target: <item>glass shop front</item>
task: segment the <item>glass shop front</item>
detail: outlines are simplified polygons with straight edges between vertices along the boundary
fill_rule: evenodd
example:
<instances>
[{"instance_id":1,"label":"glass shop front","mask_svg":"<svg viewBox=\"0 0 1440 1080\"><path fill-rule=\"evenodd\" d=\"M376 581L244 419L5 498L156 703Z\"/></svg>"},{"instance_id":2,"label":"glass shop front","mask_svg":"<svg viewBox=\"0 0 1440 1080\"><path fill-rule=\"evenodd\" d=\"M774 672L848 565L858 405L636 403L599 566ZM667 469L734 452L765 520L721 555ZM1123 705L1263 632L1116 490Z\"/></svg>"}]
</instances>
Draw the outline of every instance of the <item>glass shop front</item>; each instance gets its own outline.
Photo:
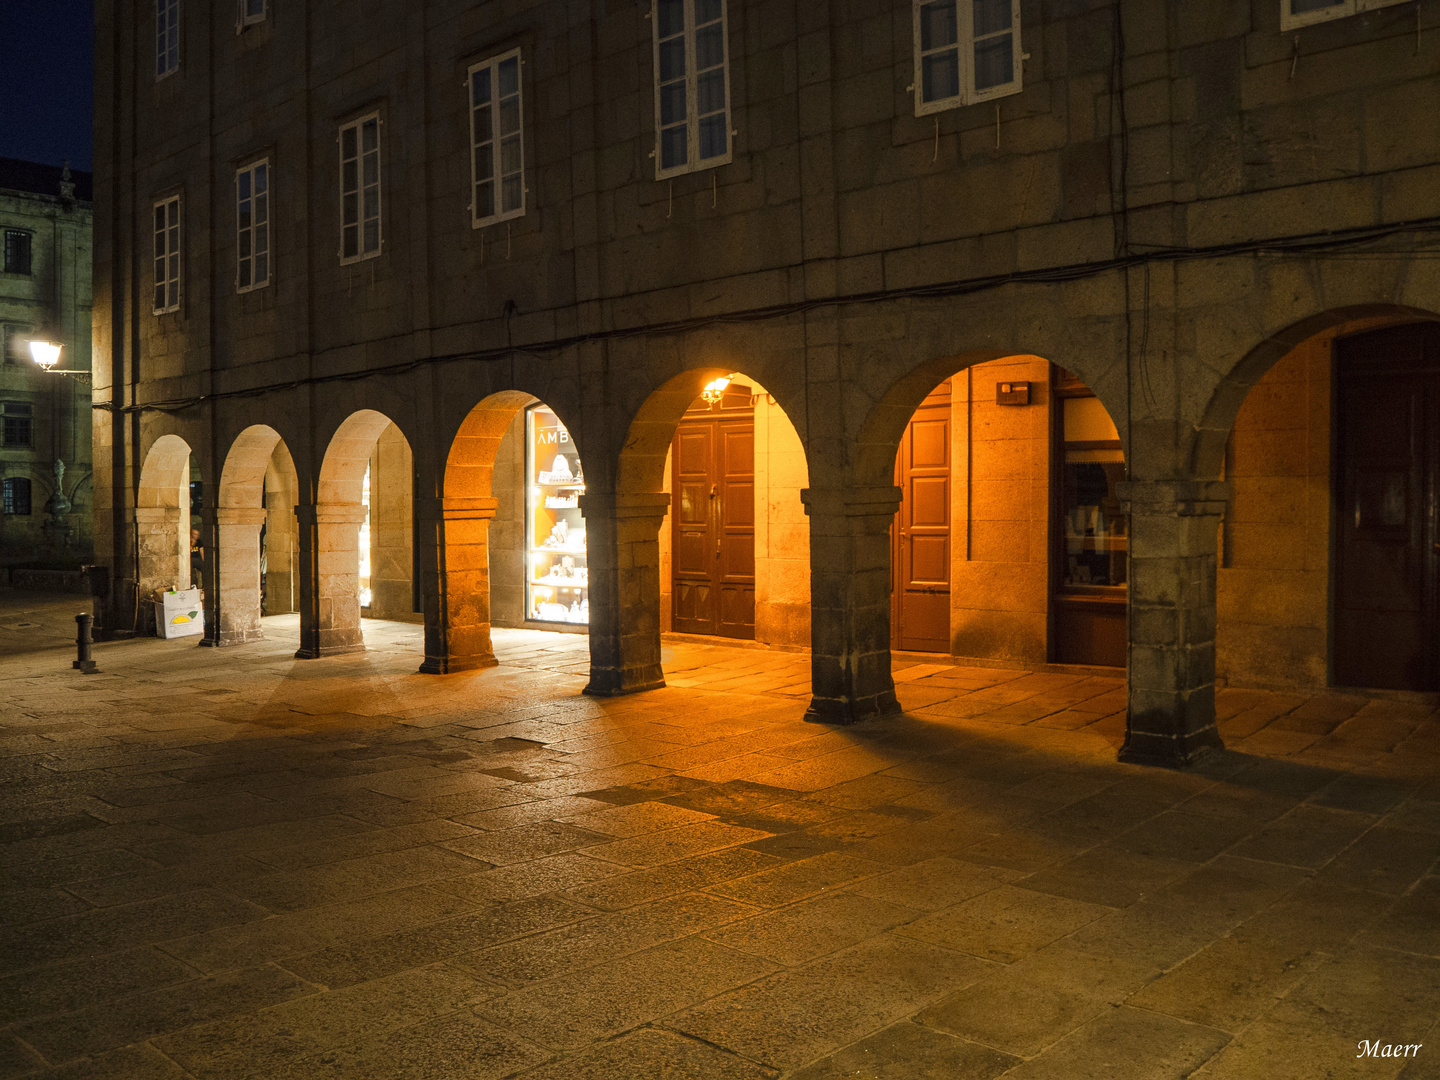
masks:
<instances>
[{"instance_id":1,"label":"glass shop front","mask_svg":"<svg viewBox=\"0 0 1440 1080\"><path fill-rule=\"evenodd\" d=\"M1054 533L1057 543L1052 612L1054 616L1053 659L1057 662L1121 667L1125 665L1129 519L1116 487L1127 478L1120 436L1111 417L1095 394L1069 372L1055 368L1055 390Z\"/></svg>"},{"instance_id":2,"label":"glass shop front","mask_svg":"<svg viewBox=\"0 0 1440 1080\"><path fill-rule=\"evenodd\" d=\"M587 625L589 620L585 522L579 507L579 496L586 490L581 461L568 431L551 409L539 403L526 409L525 502L525 546L526 550L525 617L528 622Z\"/></svg>"}]
</instances>

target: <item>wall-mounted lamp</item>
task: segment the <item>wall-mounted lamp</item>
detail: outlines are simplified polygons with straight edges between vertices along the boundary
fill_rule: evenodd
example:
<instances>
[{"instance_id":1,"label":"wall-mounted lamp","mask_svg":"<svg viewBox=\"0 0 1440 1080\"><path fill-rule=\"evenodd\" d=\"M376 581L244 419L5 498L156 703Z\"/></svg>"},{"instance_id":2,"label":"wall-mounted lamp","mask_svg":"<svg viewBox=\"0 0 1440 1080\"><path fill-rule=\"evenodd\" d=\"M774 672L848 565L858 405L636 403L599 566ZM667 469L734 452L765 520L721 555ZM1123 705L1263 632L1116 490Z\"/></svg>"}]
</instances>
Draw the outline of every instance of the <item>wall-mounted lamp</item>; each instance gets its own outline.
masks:
<instances>
[{"instance_id":1,"label":"wall-mounted lamp","mask_svg":"<svg viewBox=\"0 0 1440 1080\"><path fill-rule=\"evenodd\" d=\"M34 362L46 371L52 370L58 363L62 347L57 343L41 339L32 339L29 343L30 351Z\"/></svg>"},{"instance_id":2,"label":"wall-mounted lamp","mask_svg":"<svg viewBox=\"0 0 1440 1080\"><path fill-rule=\"evenodd\" d=\"M734 374L714 379L705 385L700 396L709 406L713 407L723 399L725 392L736 375Z\"/></svg>"},{"instance_id":3,"label":"wall-mounted lamp","mask_svg":"<svg viewBox=\"0 0 1440 1080\"><path fill-rule=\"evenodd\" d=\"M30 339L29 346L32 358L36 364L48 373L89 377L93 374L89 371L81 369L60 369L56 367L59 361L62 347L59 343L43 339Z\"/></svg>"}]
</instances>

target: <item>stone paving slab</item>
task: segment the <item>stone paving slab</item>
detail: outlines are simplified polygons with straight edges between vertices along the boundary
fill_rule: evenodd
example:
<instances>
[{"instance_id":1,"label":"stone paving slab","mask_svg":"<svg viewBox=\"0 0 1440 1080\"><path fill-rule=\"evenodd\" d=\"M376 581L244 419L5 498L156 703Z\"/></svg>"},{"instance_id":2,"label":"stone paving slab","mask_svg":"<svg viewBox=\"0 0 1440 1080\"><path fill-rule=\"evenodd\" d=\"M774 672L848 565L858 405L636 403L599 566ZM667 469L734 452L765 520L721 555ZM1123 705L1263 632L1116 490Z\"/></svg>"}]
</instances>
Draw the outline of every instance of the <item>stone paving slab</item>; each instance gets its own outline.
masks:
<instances>
[{"instance_id":1,"label":"stone paving slab","mask_svg":"<svg viewBox=\"0 0 1440 1080\"><path fill-rule=\"evenodd\" d=\"M1433 699L1220 689L1216 706L1229 749L1184 772L1148 770L1114 760L1124 726L1124 681L1088 669L1031 671L897 657L903 715L839 730L807 725L808 655L667 637L667 688L623 699L584 698L585 637L496 629L497 669L442 677L419 675L420 627L365 621L366 653L296 662L294 615L264 619L266 640L228 650L146 638L98 645L99 676L69 669L75 600L0 592L0 1076L134 1080L426 1077L778 1079L1064 1077L1420 1077L1440 1074L1440 1045L1408 1061L1355 1057L1359 1039L1440 1043L1440 719Z\"/></svg>"}]
</instances>

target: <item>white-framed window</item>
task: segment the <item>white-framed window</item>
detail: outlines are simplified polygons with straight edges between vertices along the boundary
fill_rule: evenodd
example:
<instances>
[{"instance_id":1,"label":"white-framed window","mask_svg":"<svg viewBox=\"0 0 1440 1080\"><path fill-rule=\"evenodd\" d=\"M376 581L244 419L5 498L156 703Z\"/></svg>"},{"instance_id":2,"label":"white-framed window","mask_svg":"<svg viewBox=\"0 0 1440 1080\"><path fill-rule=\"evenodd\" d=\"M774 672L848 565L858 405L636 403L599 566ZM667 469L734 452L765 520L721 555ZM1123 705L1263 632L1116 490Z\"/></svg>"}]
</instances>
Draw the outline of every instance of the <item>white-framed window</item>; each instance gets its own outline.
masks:
<instances>
[{"instance_id":1,"label":"white-framed window","mask_svg":"<svg viewBox=\"0 0 1440 1080\"><path fill-rule=\"evenodd\" d=\"M237 210L237 291L245 292L267 286L270 281L270 247L269 242L270 176L268 160L260 160L237 171L236 180Z\"/></svg>"},{"instance_id":2,"label":"white-framed window","mask_svg":"<svg viewBox=\"0 0 1440 1080\"><path fill-rule=\"evenodd\" d=\"M267 14L267 0L238 0L237 25L241 28L262 23L265 19Z\"/></svg>"},{"instance_id":3,"label":"white-framed window","mask_svg":"<svg viewBox=\"0 0 1440 1080\"><path fill-rule=\"evenodd\" d=\"M1362 12L1403 3L1408 0L1281 0L1281 30L1290 30L1317 23L1341 18Z\"/></svg>"},{"instance_id":4,"label":"white-framed window","mask_svg":"<svg viewBox=\"0 0 1440 1080\"><path fill-rule=\"evenodd\" d=\"M728 39L725 0L655 0L651 14L654 31L656 158L657 179L711 167L732 161L729 94Z\"/></svg>"},{"instance_id":5,"label":"white-framed window","mask_svg":"<svg viewBox=\"0 0 1440 1080\"><path fill-rule=\"evenodd\" d=\"M153 206L154 244L154 313L161 314L178 311L180 304L181 270L180 248L181 234L181 196L175 195L155 202Z\"/></svg>"},{"instance_id":6,"label":"white-framed window","mask_svg":"<svg viewBox=\"0 0 1440 1080\"><path fill-rule=\"evenodd\" d=\"M914 0L914 74L915 114L919 116L1017 93L1022 89L1023 59L1020 43L1020 0Z\"/></svg>"},{"instance_id":7,"label":"white-framed window","mask_svg":"<svg viewBox=\"0 0 1440 1080\"><path fill-rule=\"evenodd\" d=\"M515 50L469 68L469 78L472 160L472 226L477 227L521 216L525 213L523 122L523 103L520 49Z\"/></svg>"},{"instance_id":8,"label":"white-framed window","mask_svg":"<svg viewBox=\"0 0 1440 1080\"><path fill-rule=\"evenodd\" d=\"M156 0L156 79L158 80L176 71L179 65L179 34L180 0Z\"/></svg>"},{"instance_id":9,"label":"white-framed window","mask_svg":"<svg viewBox=\"0 0 1440 1080\"><path fill-rule=\"evenodd\" d=\"M346 263L377 256L381 247L380 117L378 113L372 113L342 126L339 134L341 225L341 262Z\"/></svg>"}]
</instances>

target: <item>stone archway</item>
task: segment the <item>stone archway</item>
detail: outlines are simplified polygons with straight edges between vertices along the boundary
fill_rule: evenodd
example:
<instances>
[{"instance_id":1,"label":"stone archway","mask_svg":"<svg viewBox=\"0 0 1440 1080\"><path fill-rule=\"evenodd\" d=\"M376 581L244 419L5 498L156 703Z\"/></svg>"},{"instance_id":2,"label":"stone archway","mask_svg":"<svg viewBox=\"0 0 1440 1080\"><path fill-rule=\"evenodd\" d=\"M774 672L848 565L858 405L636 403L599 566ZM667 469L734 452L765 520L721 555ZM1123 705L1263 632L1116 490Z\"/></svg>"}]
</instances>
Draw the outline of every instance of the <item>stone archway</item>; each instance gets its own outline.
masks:
<instances>
[{"instance_id":1,"label":"stone archway","mask_svg":"<svg viewBox=\"0 0 1440 1080\"><path fill-rule=\"evenodd\" d=\"M673 498L669 518L659 529L662 630L710 635L727 623L723 636L746 638L769 646L809 647L811 634L810 601L809 524L799 493L809 487L808 462L798 431L778 399L757 381L737 372L718 402L692 401L673 438L662 485ZM731 530L750 535L722 555L717 542ZM734 634L735 614L754 616L748 631ZM754 584L743 583L744 565L748 560ZM699 576L701 593L684 593ZM675 491L676 472L689 477ZM695 627L696 615L715 626ZM747 594L754 599L748 607L740 598ZM739 502L726 501L739 477L732 491ZM704 598L698 609L692 601Z\"/></svg>"},{"instance_id":2,"label":"stone archway","mask_svg":"<svg viewBox=\"0 0 1440 1080\"><path fill-rule=\"evenodd\" d=\"M217 541L214 555L216 588L211 625L207 627L207 642L220 646L236 645L263 637L260 620L262 612L261 529L264 525L271 543L280 536L293 543L293 501L282 507L282 495L293 494L297 486L293 461L279 433L267 425L252 425L240 433L232 444L223 466L217 497ZM283 548L289 563L289 543L274 544ZM267 476L280 483L277 492L274 481L267 485Z\"/></svg>"},{"instance_id":3,"label":"stone archway","mask_svg":"<svg viewBox=\"0 0 1440 1080\"><path fill-rule=\"evenodd\" d=\"M322 463L313 504L298 504L301 628L297 658L311 658L363 651L360 585L360 532L368 517L363 495L367 469L381 439L393 425L389 417L375 410L361 409L343 420L331 438ZM409 441L395 428L408 454Z\"/></svg>"},{"instance_id":4,"label":"stone archway","mask_svg":"<svg viewBox=\"0 0 1440 1080\"><path fill-rule=\"evenodd\" d=\"M170 588L187 588L191 583L189 544L189 496L191 447L178 435L168 434L160 437L150 447L141 470L134 514L136 532L138 625L145 630L154 631L153 600L156 594Z\"/></svg>"},{"instance_id":5,"label":"stone archway","mask_svg":"<svg viewBox=\"0 0 1440 1080\"><path fill-rule=\"evenodd\" d=\"M709 382L735 373L757 388L762 384L742 367L703 367L680 372L653 390L641 404L629 424L618 458L613 490L590 490L582 499L590 538L591 678L585 693L607 696L657 688L664 685L661 646L660 529L673 499L667 488L665 467L679 422ZM804 413L787 408L784 400L767 390L803 445L805 432L793 420Z\"/></svg>"},{"instance_id":6,"label":"stone archway","mask_svg":"<svg viewBox=\"0 0 1440 1080\"><path fill-rule=\"evenodd\" d=\"M901 505L902 490L895 485L896 460L901 441L917 409L941 382L989 362L1030 359L1048 375L1048 360L1020 350L988 348L929 358L916 364L877 392L855 436L849 470L833 470L813 481L808 497L812 526L812 618L829 629L816 632L812 663L815 688L808 717L823 722L846 723L898 710L891 673L892 524ZM1041 598L1033 615L1031 634L1043 653L1047 598ZM1118 417L1126 415L1116 402L1104 401L1107 411ZM1082 362L1077 372L1097 394L1111 395L1090 384ZM1043 558L1037 579L1046 587ZM1040 431L1038 441L1048 443L1048 431ZM1120 437L1128 452L1128 441L1122 425ZM1041 375L1021 373L1026 380L1040 379Z\"/></svg>"},{"instance_id":7,"label":"stone archway","mask_svg":"<svg viewBox=\"0 0 1440 1080\"><path fill-rule=\"evenodd\" d=\"M1215 592L1216 672L1221 685L1283 687L1312 691L1354 682L1335 670L1336 660L1357 654L1343 645L1345 618L1335 585L1340 570L1344 525L1334 511L1342 497L1335 487L1339 433L1333 428L1345 406L1337 339L1391 327L1437 321L1435 314L1406 307L1367 305L1324 312L1277 332L1246 355L1217 390L1197 432L1196 467L1202 476L1223 474L1229 497L1220 532Z\"/></svg>"},{"instance_id":8,"label":"stone archway","mask_svg":"<svg viewBox=\"0 0 1440 1080\"><path fill-rule=\"evenodd\" d=\"M426 655L421 672L439 674L484 668L496 665L491 639L491 612L489 534L498 503L494 493L494 470L502 437L519 412L539 399L523 391L503 391L485 398L469 411L453 439L446 460L440 504L433 525L439 557L438 582L427 605Z\"/></svg>"}]
</instances>

